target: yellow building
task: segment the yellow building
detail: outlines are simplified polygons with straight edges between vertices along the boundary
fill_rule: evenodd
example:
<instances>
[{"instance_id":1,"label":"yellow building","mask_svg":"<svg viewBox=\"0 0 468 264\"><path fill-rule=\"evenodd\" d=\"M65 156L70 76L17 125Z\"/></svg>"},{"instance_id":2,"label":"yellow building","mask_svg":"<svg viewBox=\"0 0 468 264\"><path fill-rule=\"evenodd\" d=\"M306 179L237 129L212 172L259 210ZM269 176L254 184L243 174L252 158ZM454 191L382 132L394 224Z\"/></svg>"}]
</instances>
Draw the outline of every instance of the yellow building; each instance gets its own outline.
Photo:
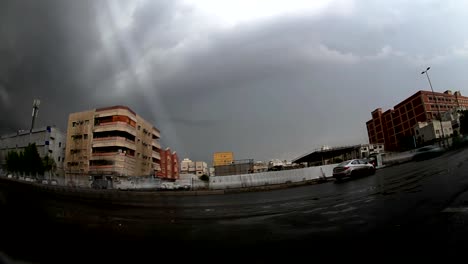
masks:
<instances>
[{"instance_id":1,"label":"yellow building","mask_svg":"<svg viewBox=\"0 0 468 264\"><path fill-rule=\"evenodd\" d=\"M160 131L126 106L114 106L70 114L68 122L65 160L66 172L67 176L83 176L95 174L102 174L122 176L141 176L154 175L160 168Z\"/></svg>"},{"instance_id":2,"label":"yellow building","mask_svg":"<svg viewBox=\"0 0 468 264\"><path fill-rule=\"evenodd\" d=\"M213 156L213 166L217 166L228 165L232 164L234 157L233 152L215 152Z\"/></svg>"}]
</instances>

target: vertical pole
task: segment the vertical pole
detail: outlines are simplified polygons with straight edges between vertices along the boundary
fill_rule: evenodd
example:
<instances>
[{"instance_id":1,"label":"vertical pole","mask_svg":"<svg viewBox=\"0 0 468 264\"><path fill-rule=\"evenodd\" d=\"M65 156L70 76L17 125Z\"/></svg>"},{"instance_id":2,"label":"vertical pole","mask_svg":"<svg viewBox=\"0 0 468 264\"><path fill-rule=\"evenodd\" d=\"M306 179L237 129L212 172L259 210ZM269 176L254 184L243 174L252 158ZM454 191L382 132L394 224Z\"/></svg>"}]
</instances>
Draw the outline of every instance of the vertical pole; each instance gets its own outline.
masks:
<instances>
[{"instance_id":1,"label":"vertical pole","mask_svg":"<svg viewBox=\"0 0 468 264\"><path fill-rule=\"evenodd\" d=\"M444 148L445 146L445 135L443 127L441 115L440 111L440 107L438 101L438 100L434 92L432 84L430 78L428 74L428 70L426 70L425 73L426 75L431 88L432 93L435 100L436 106L437 106L438 118L440 123L442 135L442 142Z\"/></svg>"}]
</instances>

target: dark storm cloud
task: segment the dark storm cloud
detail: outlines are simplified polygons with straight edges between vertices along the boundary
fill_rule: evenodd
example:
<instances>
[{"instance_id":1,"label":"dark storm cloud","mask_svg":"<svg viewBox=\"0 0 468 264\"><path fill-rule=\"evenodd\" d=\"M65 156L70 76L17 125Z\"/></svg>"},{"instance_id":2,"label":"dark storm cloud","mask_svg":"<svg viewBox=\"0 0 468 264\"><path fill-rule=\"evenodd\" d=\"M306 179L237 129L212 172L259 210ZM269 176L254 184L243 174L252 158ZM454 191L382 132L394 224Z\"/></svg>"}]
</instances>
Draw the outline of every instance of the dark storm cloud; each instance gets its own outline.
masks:
<instances>
[{"instance_id":1,"label":"dark storm cloud","mask_svg":"<svg viewBox=\"0 0 468 264\"><path fill-rule=\"evenodd\" d=\"M81 74L88 58L89 52L97 47L97 38L94 19L96 15L91 1L74 1L66 3L62 1L3 1L0 5L0 79L4 84L3 91L7 96L9 103L1 104L0 110L8 115L1 115L1 130L14 130L26 127L29 122L31 107L33 98L40 98L43 102L40 112L39 120L43 123L62 125L58 123L64 121L67 114L59 109L79 109L86 98L85 94L90 88L82 83Z\"/></svg>"},{"instance_id":2,"label":"dark storm cloud","mask_svg":"<svg viewBox=\"0 0 468 264\"><path fill-rule=\"evenodd\" d=\"M342 1L335 1L325 10L315 14L280 15L227 26L207 16L196 7L177 1L141 1L137 4L125 1L13 1L0 7L0 111L9 113L0 117L1 131L27 127L29 123L30 104L35 96L43 100L39 116L40 125L54 123L64 128L68 112L115 104L128 105L145 118L155 123L162 133L162 144L178 151L179 155L209 161L213 151L234 151L237 158L291 158L324 144L334 145L366 142L365 122L376 107L388 108L420 89L428 89L419 71L427 65L433 66L434 87L438 90L450 89L463 91L467 78L462 69L467 67L468 39L459 33L467 8L462 2L446 1L444 5L434 1L350 1L353 8L344 12L335 12Z\"/></svg>"}]
</instances>

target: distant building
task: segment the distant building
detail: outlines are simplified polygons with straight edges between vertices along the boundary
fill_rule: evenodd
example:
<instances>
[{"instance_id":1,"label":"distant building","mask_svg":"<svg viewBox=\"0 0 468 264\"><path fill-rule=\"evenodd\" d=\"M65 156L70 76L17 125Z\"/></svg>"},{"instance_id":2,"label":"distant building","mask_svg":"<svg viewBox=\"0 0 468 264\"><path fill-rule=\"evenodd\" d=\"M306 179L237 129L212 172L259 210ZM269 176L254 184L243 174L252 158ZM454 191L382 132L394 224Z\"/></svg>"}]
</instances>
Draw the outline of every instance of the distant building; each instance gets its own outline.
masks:
<instances>
[{"instance_id":1,"label":"distant building","mask_svg":"<svg viewBox=\"0 0 468 264\"><path fill-rule=\"evenodd\" d=\"M229 165L230 164L233 162L234 158L233 152L215 152L213 156L213 166Z\"/></svg>"},{"instance_id":2,"label":"distant building","mask_svg":"<svg viewBox=\"0 0 468 264\"><path fill-rule=\"evenodd\" d=\"M268 164L265 162L261 161L258 161L254 162L253 168L253 172L255 173L264 172L268 171Z\"/></svg>"},{"instance_id":3,"label":"distant building","mask_svg":"<svg viewBox=\"0 0 468 264\"><path fill-rule=\"evenodd\" d=\"M245 159L243 160L234 160L230 163L232 164L214 166L216 176L226 176L231 175L246 174L253 173L254 166L254 162L253 159Z\"/></svg>"},{"instance_id":4,"label":"distant building","mask_svg":"<svg viewBox=\"0 0 468 264\"><path fill-rule=\"evenodd\" d=\"M125 106L113 106L69 114L67 133L66 156L66 175L72 177L74 181L81 180L83 176L94 175L135 176L144 176L155 175L160 169L160 131L129 108Z\"/></svg>"},{"instance_id":5,"label":"distant building","mask_svg":"<svg viewBox=\"0 0 468 264\"><path fill-rule=\"evenodd\" d=\"M182 174L194 174L198 176L205 175L209 175L210 174L207 163L202 161L196 161L194 162L189 159L185 158L183 159L181 163L181 170L180 170Z\"/></svg>"},{"instance_id":6,"label":"distant building","mask_svg":"<svg viewBox=\"0 0 468 264\"><path fill-rule=\"evenodd\" d=\"M386 150L393 151L412 147L415 135L414 130L415 125L419 122L427 122L436 119L438 114L438 106L442 113L461 107L468 107L468 97L462 96L459 91L452 93L449 89L443 93L433 93L430 91L419 91L388 110L383 113L381 108L378 108L372 112L372 119L366 122L368 134L369 142L373 144L378 143L384 144Z\"/></svg>"},{"instance_id":7,"label":"distant building","mask_svg":"<svg viewBox=\"0 0 468 264\"><path fill-rule=\"evenodd\" d=\"M277 159L273 159L269 161L267 167L268 165L268 170L272 171L281 170L285 166L285 162L281 160Z\"/></svg>"},{"instance_id":8,"label":"distant building","mask_svg":"<svg viewBox=\"0 0 468 264\"><path fill-rule=\"evenodd\" d=\"M309 166L317 166L338 163L346 160L355 159L360 159L367 158L373 154L377 154L384 153L385 149L383 144L361 144L357 145L347 146L321 148L304 155L292 160L293 163L297 164L301 164Z\"/></svg>"},{"instance_id":9,"label":"distant building","mask_svg":"<svg viewBox=\"0 0 468 264\"><path fill-rule=\"evenodd\" d=\"M416 145L424 145L428 143L433 143L435 139L442 138L442 131L441 127L443 128L443 132L446 138L453 135L452 121L445 121L441 122L437 121L430 121L428 122L419 122L414 128L414 132L416 136Z\"/></svg>"},{"instance_id":10,"label":"distant building","mask_svg":"<svg viewBox=\"0 0 468 264\"><path fill-rule=\"evenodd\" d=\"M360 148L360 158L366 158L373 154L377 154L384 153L385 151L385 149L384 144L362 144Z\"/></svg>"},{"instance_id":11,"label":"distant building","mask_svg":"<svg viewBox=\"0 0 468 264\"><path fill-rule=\"evenodd\" d=\"M7 134L0 136L0 166L3 167L7 163L5 159L9 151L16 151L18 152L23 151L26 146L30 143L35 143L41 158L48 156L52 158L55 162L57 167L56 173L63 174L65 157L66 135L54 126L48 126L41 128L33 129L31 136L29 131L22 130L17 132L18 133Z\"/></svg>"},{"instance_id":12,"label":"distant building","mask_svg":"<svg viewBox=\"0 0 468 264\"><path fill-rule=\"evenodd\" d=\"M461 113L459 113L468 109L464 107L458 107L456 108L455 108L442 114L442 120L445 121L450 121L452 125L452 127L453 133L457 133L459 136L460 132L460 121Z\"/></svg>"},{"instance_id":13,"label":"distant building","mask_svg":"<svg viewBox=\"0 0 468 264\"><path fill-rule=\"evenodd\" d=\"M170 148L166 148L165 150L161 150L160 153L161 161L160 165L160 169L157 173L158 178L169 179L179 179L180 174L178 157L176 153L177 152L172 152Z\"/></svg>"}]
</instances>

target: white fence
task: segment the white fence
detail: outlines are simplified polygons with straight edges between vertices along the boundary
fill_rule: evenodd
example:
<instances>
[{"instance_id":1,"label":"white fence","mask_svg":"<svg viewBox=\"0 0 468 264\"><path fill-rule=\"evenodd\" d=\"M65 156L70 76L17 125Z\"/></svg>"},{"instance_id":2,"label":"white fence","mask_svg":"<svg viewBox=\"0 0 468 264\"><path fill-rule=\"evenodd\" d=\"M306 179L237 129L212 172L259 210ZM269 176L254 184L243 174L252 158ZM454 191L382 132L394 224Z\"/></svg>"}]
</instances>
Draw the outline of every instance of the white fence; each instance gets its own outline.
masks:
<instances>
[{"instance_id":1,"label":"white fence","mask_svg":"<svg viewBox=\"0 0 468 264\"><path fill-rule=\"evenodd\" d=\"M327 165L300 169L280 171L265 172L259 173L238 175L226 176L220 176L210 177L210 189L216 189L237 188L261 186L273 184L279 184L299 182L321 178L323 174L328 177L333 175L333 168L338 164Z\"/></svg>"},{"instance_id":2,"label":"white fence","mask_svg":"<svg viewBox=\"0 0 468 264\"><path fill-rule=\"evenodd\" d=\"M180 185L187 185L192 186L192 189L203 189L208 187L208 183L204 182L205 181L200 180L198 176L193 174L180 174L180 176L178 180L176 180L176 183Z\"/></svg>"}]
</instances>

